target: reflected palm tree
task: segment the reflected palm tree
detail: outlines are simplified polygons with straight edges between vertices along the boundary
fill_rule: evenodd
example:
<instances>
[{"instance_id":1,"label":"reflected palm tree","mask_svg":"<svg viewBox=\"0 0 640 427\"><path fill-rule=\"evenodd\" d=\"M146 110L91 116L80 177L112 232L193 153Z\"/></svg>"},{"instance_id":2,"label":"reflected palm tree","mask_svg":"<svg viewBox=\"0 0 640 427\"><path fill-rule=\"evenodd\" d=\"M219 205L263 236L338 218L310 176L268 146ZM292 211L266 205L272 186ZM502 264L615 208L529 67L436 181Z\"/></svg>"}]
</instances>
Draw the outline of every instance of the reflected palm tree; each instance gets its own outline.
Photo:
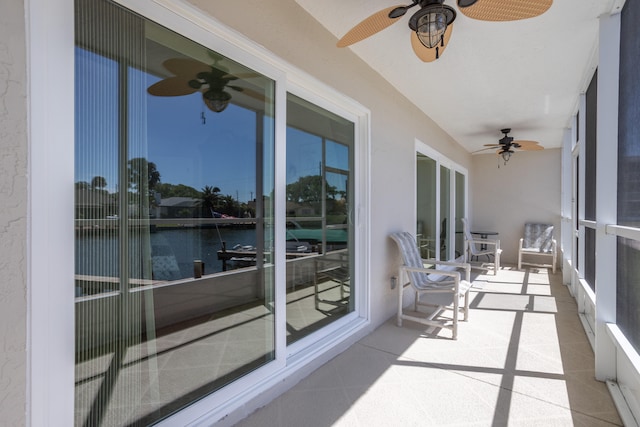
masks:
<instances>
[{"instance_id":1,"label":"reflected palm tree","mask_svg":"<svg viewBox=\"0 0 640 427\"><path fill-rule=\"evenodd\" d=\"M214 217L213 213L218 203L219 197L220 188L213 186L206 186L201 189L202 194L200 203L203 212L203 216L207 216Z\"/></svg>"}]
</instances>

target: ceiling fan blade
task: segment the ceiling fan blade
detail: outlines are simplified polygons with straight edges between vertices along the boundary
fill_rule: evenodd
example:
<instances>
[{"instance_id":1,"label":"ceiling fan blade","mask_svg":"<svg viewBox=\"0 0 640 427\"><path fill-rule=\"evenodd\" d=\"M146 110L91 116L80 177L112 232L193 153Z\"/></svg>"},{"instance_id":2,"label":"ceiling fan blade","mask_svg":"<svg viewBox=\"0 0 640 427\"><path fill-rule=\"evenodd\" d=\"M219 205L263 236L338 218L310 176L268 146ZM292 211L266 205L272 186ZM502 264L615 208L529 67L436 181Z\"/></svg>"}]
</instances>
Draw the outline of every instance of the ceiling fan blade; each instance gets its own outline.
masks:
<instances>
[{"instance_id":1,"label":"ceiling fan blade","mask_svg":"<svg viewBox=\"0 0 640 427\"><path fill-rule=\"evenodd\" d=\"M551 6L554 0L458 0L458 6L460 11L467 17L484 21L511 21L525 19L535 17L545 13Z\"/></svg>"},{"instance_id":2,"label":"ceiling fan blade","mask_svg":"<svg viewBox=\"0 0 640 427\"><path fill-rule=\"evenodd\" d=\"M503 144L499 144L500 143L496 144L484 144L485 147L490 147L495 148L503 146Z\"/></svg>"},{"instance_id":3,"label":"ceiling fan blade","mask_svg":"<svg viewBox=\"0 0 640 427\"><path fill-rule=\"evenodd\" d=\"M526 145L518 147L517 149L523 151L537 151L542 150L545 148L541 146L536 144L531 144L533 145Z\"/></svg>"},{"instance_id":4,"label":"ceiling fan blade","mask_svg":"<svg viewBox=\"0 0 640 427\"><path fill-rule=\"evenodd\" d=\"M182 76L190 78L195 78L196 75L201 72L210 72L212 67L199 61L188 58L171 58L163 61L163 66L174 75L178 76Z\"/></svg>"},{"instance_id":5,"label":"ceiling fan blade","mask_svg":"<svg viewBox=\"0 0 640 427\"><path fill-rule=\"evenodd\" d=\"M478 153L484 151L493 150L496 148L494 147L490 147L481 149L471 152L471 154L473 154Z\"/></svg>"},{"instance_id":6,"label":"ceiling fan blade","mask_svg":"<svg viewBox=\"0 0 640 427\"><path fill-rule=\"evenodd\" d=\"M517 144L521 146L535 145L539 145L540 144L536 141L526 140L516 140L511 143L516 144Z\"/></svg>"},{"instance_id":7,"label":"ceiling fan blade","mask_svg":"<svg viewBox=\"0 0 640 427\"><path fill-rule=\"evenodd\" d=\"M446 29L443 38L444 42L444 46L440 46L440 45L436 48L432 48L430 49L424 46L420 41L415 31L411 31L411 44L415 54L420 59L424 62L432 62L441 57L449 42L453 28L453 24L449 24Z\"/></svg>"},{"instance_id":8,"label":"ceiling fan blade","mask_svg":"<svg viewBox=\"0 0 640 427\"><path fill-rule=\"evenodd\" d=\"M375 13L362 21L346 33L337 43L337 47L345 47L367 38L391 25L399 19L404 13L400 14L399 16L389 17L389 13L399 8L403 8L403 5L398 5L387 8Z\"/></svg>"},{"instance_id":9,"label":"ceiling fan blade","mask_svg":"<svg viewBox=\"0 0 640 427\"><path fill-rule=\"evenodd\" d=\"M190 78L182 77L170 77L160 81L148 87L147 92L152 95L157 96L181 96L191 94L197 91L198 89L190 87L188 83Z\"/></svg>"}]
</instances>

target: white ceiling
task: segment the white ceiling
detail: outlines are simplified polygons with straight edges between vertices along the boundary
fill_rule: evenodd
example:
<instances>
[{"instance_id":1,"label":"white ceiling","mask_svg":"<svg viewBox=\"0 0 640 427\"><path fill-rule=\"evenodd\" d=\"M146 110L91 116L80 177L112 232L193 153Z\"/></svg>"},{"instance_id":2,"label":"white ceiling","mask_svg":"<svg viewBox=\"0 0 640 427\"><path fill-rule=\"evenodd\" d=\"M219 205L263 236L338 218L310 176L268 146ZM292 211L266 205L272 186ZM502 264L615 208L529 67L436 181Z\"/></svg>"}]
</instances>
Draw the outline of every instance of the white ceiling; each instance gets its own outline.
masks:
<instances>
[{"instance_id":1,"label":"white ceiling","mask_svg":"<svg viewBox=\"0 0 640 427\"><path fill-rule=\"evenodd\" d=\"M502 136L500 128L513 128L511 135L516 139L536 140L545 148L560 147L564 131L576 110L579 94L585 90L595 66L597 54L598 17L613 10L615 0L555 0L550 9L540 17L512 22L487 22L470 19L458 12L451 39L442 57L431 63L424 63L415 56L411 47L408 19L419 7L411 8L407 14L385 30L347 48L352 50L444 129L448 134L470 152L483 148L483 144L494 143ZM338 39L353 26L377 11L395 5L397 0L295 0ZM454 0L445 0L445 4L457 8Z\"/></svg>"}]
</instances>

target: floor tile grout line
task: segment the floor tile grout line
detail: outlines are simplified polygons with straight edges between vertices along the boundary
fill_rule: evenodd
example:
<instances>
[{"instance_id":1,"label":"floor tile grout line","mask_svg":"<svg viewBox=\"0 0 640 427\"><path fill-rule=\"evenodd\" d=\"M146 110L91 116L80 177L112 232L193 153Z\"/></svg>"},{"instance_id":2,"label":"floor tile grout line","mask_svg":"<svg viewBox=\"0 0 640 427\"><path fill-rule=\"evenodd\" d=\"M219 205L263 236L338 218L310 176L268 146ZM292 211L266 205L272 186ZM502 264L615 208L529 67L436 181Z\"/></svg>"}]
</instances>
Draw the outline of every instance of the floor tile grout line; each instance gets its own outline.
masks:
<instances>
[{"instance_id":1,"label":"floor tile grout line","mask_svg":"<svg viewBox=\"0 0 640 427\"><path fill-rule=\"evenodd\" d=\"M464 378L479 382L522 396L563 409L567 410L573 413L579 414L608 424L612 426L618 426L622 427L621 425L598 417L590 414L585 413L563 405L523 393L512 389L506 388L484 380L470 376L458 371L442 368L431 362L426 362L398 354L366 344L359 342L357 344L375 351L381 352L398 358L404 358L409 361L420 363L433 368L449 372L452 374L464 377Z\"/></svg>"}]
</instances>

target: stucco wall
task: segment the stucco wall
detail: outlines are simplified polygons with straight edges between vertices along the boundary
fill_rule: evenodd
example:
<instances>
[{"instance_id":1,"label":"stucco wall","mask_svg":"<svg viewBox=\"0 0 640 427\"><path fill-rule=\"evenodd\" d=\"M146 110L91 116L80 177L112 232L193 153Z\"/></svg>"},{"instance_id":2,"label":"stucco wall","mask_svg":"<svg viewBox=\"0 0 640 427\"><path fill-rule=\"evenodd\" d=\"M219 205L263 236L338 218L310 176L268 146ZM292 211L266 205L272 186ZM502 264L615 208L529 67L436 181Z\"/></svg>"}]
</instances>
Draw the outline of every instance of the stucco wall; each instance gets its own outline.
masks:
<instances>
[{"instance_id":1,"label":"stucco wall","mask_svg":"<svg viewBox=\"0 0 640 427\"><path fill-rule=\"evenodd\" d=\"M192 0L193 4L204 10L218 20L260 44L284 60L363 105L371 111L371 199L370 280L372 325L377 325L395 313L395 292L390 289L390 277L397 274L398 259L395 247L388 237L390 232L402 230L415 231L415 196L414 191L415 139L419 139L466 168L470 167L471 157L440 128L384 80L378 73L371 69L349 49L338 49L335 45L337 39L292 0L226 0L213 2L206 0ZM416 59L414 66L428 68L429 64L423 64Z\"/></svg>"},{"instance_id":2,"label":"stucco wall","mask_svg":"<svg viewBox=\"0 0 640 427\"><path fill-rule=\"evenodd\" d=\"M0 415L2 425L18 426L26 424L26 364L27 265L26 250L27 228L27 165L26 66L24 4L22 0L0 2Z\"/></svg>"},{"instance_id":3,"label":"stucco wall","mask_svg":"<svg viewBox=\"0 0 640 427\"><path fill-rule=\"evenodd\" d=\"M474 155L470 182L471 228L495 231L499 232L500 243L503 250L502 263L517 264L518 242L523 233L525 222L549 223L555 225L554 236L559 243L560 238L561 168L561 149L548 149L543 151L529 152L521 152L514 154L507 164L494 154Z\"/></svg>"}]
</instances>

